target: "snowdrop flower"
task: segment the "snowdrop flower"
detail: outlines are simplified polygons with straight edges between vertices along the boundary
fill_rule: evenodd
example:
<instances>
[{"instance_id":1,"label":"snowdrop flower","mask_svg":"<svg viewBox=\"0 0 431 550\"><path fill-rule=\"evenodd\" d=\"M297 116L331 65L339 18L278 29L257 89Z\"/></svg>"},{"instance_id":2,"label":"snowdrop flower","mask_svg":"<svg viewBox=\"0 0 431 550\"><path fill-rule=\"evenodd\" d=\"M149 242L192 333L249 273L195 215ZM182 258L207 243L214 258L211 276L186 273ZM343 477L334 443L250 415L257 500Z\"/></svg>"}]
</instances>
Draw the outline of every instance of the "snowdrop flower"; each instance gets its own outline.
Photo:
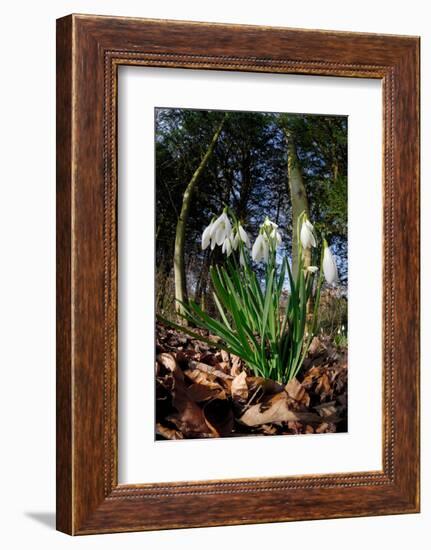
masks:
<instances>
[{"instance_id":1,"label":"snowdrop flower","mask_svg":"<svg viewBox=\"0 0 431 550\"><path fill-rule=\"evenodd\" d=\"M276 246L277 246L281 245L282 240L281 235L277 228L275 228L279 226L274 227L269 234L269 239L275 242Z\"/></svg>"},{"instance_id":2,"label":"snowdrop flower","mask_svg":"<svg viewBox=\"0 0 431 550\"><path fill-rule=\"evenodd\" d=\"M266 263L268 260L269 251L269 247L268 240L260 232L253 246L252 251L252 257L254 261L258 262L263 259Z\"/></svg>"},{"instance_id":3,"label":"snowdrop flower","mask_svg":"<svg viewBox=\"0 0 431 550\"><path fill-rule=\"evenodd\" d=\"M214 249L216 245L216 241L214 236L212 233L211 238L211 250L215 250Z\"/></svg>"},{"instance_id":4,"label":"snowdrop flower","mask_svg":"<svg viewBox=\"0 0 431 550\"><path fill-rule=\"evenodd\" d=\"M318 267L316 266L308 266L306 269L306 271L311 273L313 274L317 272L318 271Z\"/></svg>"},{"instance_id":5,"label":"snowdrop flower","mask_svg":"<svg viewBox=\"0 0 431 550\"><path fill-rule=\"evenodd\" d=\"M215 221L213 225L211 233L211 237L217 245L221 246L226 239L226 238L230 237L232 229L231 224L226 212L223 212Z\"/></svg>"},{"instance_id":6,"label":"snowdrop flower","mask_svg":"<svg viewBox=\"0 0 431 550\"><path fill-rule=\"evenodd\" d=\"M261 227L264 231L266 235L271 237L275 237L278 226L275 222L272 222L266 215L266 217Z\"/></svg>"},{"instance_id":7,"label":"snowdrop flower","mask_svg":"<svg viewBox=\"0 0 431 550\"><path fill-rule=\"evenodd\" d=\"M222 246L222 252L226 254L229 257L232 252L232 245L231 238L229 237L225 239Z\"/></svg>"},{"instance_id":8,"label":"snowdrop flower","mask_svg":"<svg viewBox=\"0 0 431 550\"><path fill-rule=\"evenodd\" d=\"M326 239L324 242L323 271L326 280L328 284L336 284L338 280L338 273L336 265L335 260L327 244Z\"/></svg>"},{"instance_id":9,"label":"snowdrop flower","mask_svg":"<svg viewBox=\"0 0 431 550\"><path fill-rule=\"evenodd\" d=\"M241 247L240 251L239 256L240 265L243 267L247 266L246 265L246 261L244 251Z\"/></svg>"},{"instance_id":10,"label":"snowdrop flower","mask_svg":"<svg viewBox=\"0 0 431 550\"><path fill-rule=\"evenodd\" d=\"M278 225L274 222L272 222L267 215L262 225L263 228L266 229L272 230L273 229L277 229L278 227Z\"/></svg>"},{"instance_id":11,"label":"snowdrop flower","mask_svg":"<svg viewBox=\"0 0 431 550\"><path fill-rule=\"evenodd\" d=\"M239 224L238 227L237 234L242 241L247 247L247 248L251 248L251 243L248 235L241 224Z\"/></svg>"},{"instance_id":12,"label":"snowdrop flower","mask_svg":"<svg viewBox=\"0 0 431 550\"><path fill-rule=\"evenodd\" d=\"M205 250L209 245L211 241L211 235L214 223L213 219L210 224L206 227L202 234L202 250Z\"/></svg>"},{"instance_id":13,"label":"snowdrop flower","mask_svg":"<svg viewBox=\"0 0 431 550\"><path fill-rule=\"evenodd\" d=\"M300 238L303 248L306 249L313 247L316 247L316 240L314 234L314 230L313 226L309 220L304 215L304 219L301 226L300 234Z\"/></svg>"},{"instance_id":14,"label":"snowdrop flower","mask_svg":"<svg viewBox=\"0 0 431 550\"><path fill-rule=\"evenodd\" d=\"M235 235L232 239L232 246L233 250L237 250L239 244L240 238L238 231L239 230L235 230Z\"/></svg>"},{"instance_id":15,"label":"snowdrop flower","mask_svg":"<svg viewBox=\"0 0 431 550\"><path fill-rule=\"evenodd\" d=\"M278 225L273 222L267 217L266 217L264 222L261 227L264 231L266 238L275 241L276 245L278 246L280 245L282 241L280 232L278 230Z\"/></svg>"}]
</instances>

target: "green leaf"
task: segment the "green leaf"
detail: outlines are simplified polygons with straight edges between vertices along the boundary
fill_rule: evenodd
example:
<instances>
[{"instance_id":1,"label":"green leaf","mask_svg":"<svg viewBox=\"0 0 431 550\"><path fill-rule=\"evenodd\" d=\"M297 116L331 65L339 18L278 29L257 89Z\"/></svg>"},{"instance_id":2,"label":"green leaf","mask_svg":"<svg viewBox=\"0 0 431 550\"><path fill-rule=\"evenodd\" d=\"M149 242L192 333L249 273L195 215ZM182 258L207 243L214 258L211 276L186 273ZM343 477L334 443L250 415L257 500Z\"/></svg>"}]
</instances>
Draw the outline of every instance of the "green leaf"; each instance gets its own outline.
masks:
<instances>
[{"instance_id":1,"label":"green leaf","mask_svg":"<svg viewBox=\"0 0 431 550\"><path fill-rule=\"evenodd\" d=\"M263 308L262 323L261 336L262 340L263 340L269 313L272 299L272 288L274 276L274 270L272 270L270 274L268 279L267 284L265 295L264 310Z\"/></svg>"},{"instance_id":2,"label":"green leaf","mask_svg":"<svg viewBox=\"0 0 431 550\"><path fill-rule=\"evenodd\" d=\"M213 297L219 312L226 326L229 330L232 330L232 328L226 316L223 308L216 294L217 293L213 293Z\"/></svg>"},{"instance_id":3,"label":"green leaf","mask_svg":"<svg viewBox=\"0 0 431 550\"><path fill-rule=\"evenodd\" d=\"M157 313L156 318L164 324L179 331L192 337L209 345L226 351L230 353L236 353L227 346L218 342L215 342L189 329L188 328L169 320L158 314Z\"/></svg>"}]
</instances>

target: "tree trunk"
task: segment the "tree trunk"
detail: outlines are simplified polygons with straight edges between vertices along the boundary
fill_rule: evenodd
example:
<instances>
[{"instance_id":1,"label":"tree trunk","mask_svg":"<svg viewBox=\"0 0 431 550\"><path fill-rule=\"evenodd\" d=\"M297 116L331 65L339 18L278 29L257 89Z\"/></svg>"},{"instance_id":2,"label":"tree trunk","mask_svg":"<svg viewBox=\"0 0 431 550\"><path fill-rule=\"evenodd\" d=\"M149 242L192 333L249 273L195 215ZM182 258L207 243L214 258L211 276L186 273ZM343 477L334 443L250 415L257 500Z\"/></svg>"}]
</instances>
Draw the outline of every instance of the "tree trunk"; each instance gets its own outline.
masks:
<instances>
[{"instance_id":1,"label":"tree trunk","mask_svg":"<svg viewBox=\"0 0 431 550\"><path fill-rule=\"evenodd\" d=\"M301 168L297 152L293 134L289 130L284 129L287 142L288 162L288 182L292 208L292 225L293 229L292 244L292 270L295 277L298 269L297 245L298 239L298 219L301 213L305 211L306 215L309 216L309 206ZM310 251L305 251L304 256L304 265L310 265L311 257Z\"/></svg>"},{"instance_id":2,"label":"tree trunk","mask_svg":"<svg viewBox=\"0 0 431 550\"><path fill-rule=\"evenodd\" d=\"M174 252L174 271L175 289L176 311L183 314L184 310L180 302L187 302L187 292L185 266L184 262L185 232L186 226L191 204L192 195L197 183L203 172L213 152L227 116L226 114L216 130L206 152L188 184L183 195L182 205L176 228L176 234Z\"/></svg>"},{"instance_id":3,"label":"tree trunk","mask_svg":"<svg viewBox=\"0 0 431 550\"><path fill-rule=\"evenodd\" d=\"M300 163L297 152L293 134L286 129L285 132L287 141L288 157L288 174L289 186L292 208L292 223L293 227L292 246L292 271L295 279L298 271L298 249L297 244L299 236L298 233L298 219L303 211L309 218L309 206ZM307 306L307 325L309 330L314 308L314 301L313 296L310 296ZM311 266L311 250L303 250L304 266Z\"/></svg>"},{"instance_id":4,"label":"tree trunk","mask_svg":"<svg viewBox=\"0 0 431 550\"><path fill-rule=\"evenodd\" d=\"M247 206L249 199L252 186L251 177L251 161L250 154L249 150L245 150L242 155L241 170L242 178L239 198L237 208L237 215L238 219L244 223L246 220Z\"/></svg>"},{"instance_id":5,"label":"tree trunk","mask_svg":"<svg viewBox=\"0 0 431 550\"><path fill-rule=\"evenodd\" d=\"M208 248L205 252L198 281L196 285L195 296L194 298L195 302L199 304L201 308L205 311L205 296L209 271L210 261L210 249Z\"/></svg>"}]
</instances>

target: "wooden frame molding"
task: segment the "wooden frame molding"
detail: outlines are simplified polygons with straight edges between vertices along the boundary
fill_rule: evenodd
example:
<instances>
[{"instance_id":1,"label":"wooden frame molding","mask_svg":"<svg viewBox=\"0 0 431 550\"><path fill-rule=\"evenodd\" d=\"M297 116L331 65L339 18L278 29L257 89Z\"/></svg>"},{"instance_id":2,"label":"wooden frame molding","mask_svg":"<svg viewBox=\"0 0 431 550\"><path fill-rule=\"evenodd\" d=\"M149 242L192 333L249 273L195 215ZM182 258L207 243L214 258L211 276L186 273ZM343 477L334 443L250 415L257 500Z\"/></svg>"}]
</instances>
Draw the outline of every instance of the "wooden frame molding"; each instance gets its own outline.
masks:
<instances>
[{"instance_id":1,"label":"wooden frame molding","mask_svg":"<svg viewBox=\"0 0 431 550\"><path fill-rule=\"evenodd\" d=\"M419 512L419 37L410 37L187 22L73 15L57 20L57 529L70 534L79 534L388 514ZM383 471L197 482L119 485L117 474L117 129L117 66L124 65L334 76L381 79L383 83L384 142L383 183L384 208L383 323Z\"/></svg>"}]
</instances>

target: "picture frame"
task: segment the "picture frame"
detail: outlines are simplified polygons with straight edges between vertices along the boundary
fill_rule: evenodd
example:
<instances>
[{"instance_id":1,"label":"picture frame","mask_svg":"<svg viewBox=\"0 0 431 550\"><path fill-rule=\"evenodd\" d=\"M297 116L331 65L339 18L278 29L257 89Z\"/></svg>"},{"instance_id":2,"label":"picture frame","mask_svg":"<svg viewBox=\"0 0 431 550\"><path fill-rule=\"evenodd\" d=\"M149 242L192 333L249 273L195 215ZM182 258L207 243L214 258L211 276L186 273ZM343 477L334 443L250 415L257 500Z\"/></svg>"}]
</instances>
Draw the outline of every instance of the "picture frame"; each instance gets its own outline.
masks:
<instances>
[{"instance_id":1,"label":"picture frame","mask_svg":"<svg viewBox=\"0 0 431 550\"><path fill-rule=\"evenodd\" d=\"M419 512L419 37L235 25L80 15L68 15L57 21L57 529L72 535L100 533L408 513ZM225 480L195 481L125 485L118 483L117 230L117 73L120 65L156 67L380 79L383 86L383 302L382 306L383 408L382 470L374 471Z\"/></svg>"}]
</instances>

